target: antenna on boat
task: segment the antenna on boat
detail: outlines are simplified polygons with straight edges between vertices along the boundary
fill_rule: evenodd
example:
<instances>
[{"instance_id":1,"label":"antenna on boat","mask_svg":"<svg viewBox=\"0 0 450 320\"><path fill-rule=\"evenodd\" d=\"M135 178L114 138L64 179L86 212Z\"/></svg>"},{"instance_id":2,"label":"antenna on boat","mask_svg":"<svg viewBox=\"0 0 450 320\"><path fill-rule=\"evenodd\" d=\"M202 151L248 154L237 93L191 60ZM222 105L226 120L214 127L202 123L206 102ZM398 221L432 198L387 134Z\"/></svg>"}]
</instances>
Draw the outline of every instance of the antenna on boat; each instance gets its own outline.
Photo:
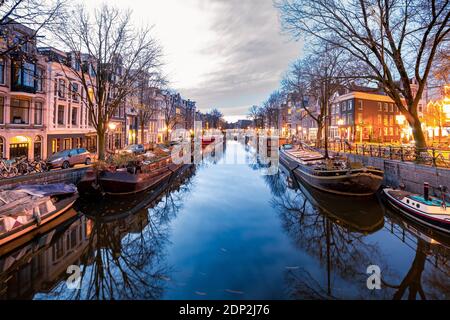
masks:
<instances>
[{"instance_id":1,"label":"antenna on boat","mask_svg":"<svg viewBox=\"0 0 450 320\"><path fill-rule=\"evenodd\" d=\"M441 185L440 184L439 189L441 193L442 203L442 205L444 209L445 211L446 209L447 204L446 199L446 194L448 190L449 189L445 186Z\"/></svg>"},{"instance_id":2,"label":"antenna on boat","mask_svg":"<svg viewBox=\"0 0 450 320\"><path fill-rule=\"evenodd\" d=\"M429 187L430 187L428 182L424 182L424 199L427 203L429 200Z\"/></svg>"}]
</instances>

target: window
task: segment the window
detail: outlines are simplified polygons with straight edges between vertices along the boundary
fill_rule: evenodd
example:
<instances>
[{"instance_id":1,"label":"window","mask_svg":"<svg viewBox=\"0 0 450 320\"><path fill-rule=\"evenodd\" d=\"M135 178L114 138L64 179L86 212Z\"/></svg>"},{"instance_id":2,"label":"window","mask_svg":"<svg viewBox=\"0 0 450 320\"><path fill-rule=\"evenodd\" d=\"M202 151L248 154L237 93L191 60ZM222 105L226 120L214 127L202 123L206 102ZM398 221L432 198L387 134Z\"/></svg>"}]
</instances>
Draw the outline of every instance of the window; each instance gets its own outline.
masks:
<instances>
[{"instance_id":1,"label":"window","mask_svg":"<svg viewBox=\"0 0 450 320\"><path fill-rule=\"evenodd\" d=\"M59 143L58 139L52 139L51 143L52 147L52 154L53 154L59 151Z\"/></svg>"},{"instance_id":2,"label":"window","mask_svg":"<svg viewBox=\"0 0 450 320\"><path fill-rule=\"evenodd\" d=\"M342 111L346 111L347 107L347 103L345 102L343 103L342 104Z\"/></svg>"},{"instance_id":3,"label":"window","mask_svg":"<svg viewBox=\"0 0 450 320\"><path fill-rule=\"evenodd\" d=\"M41 68L37 68L36 73L36 91L43 91L43 70Z\"/></svg>"},{"instance_id":4,"label":"window","mask_svg":"<svg viewBox=\"0 0 450 320\"><path fill-rule=\"evenodd\" d=\"M394 107L393 103L390 103L390 112L394 112Z\"/></svg>"},{"instance_id":5,"label":"window","mask_svg":"<svg viewBox=\"0 0 450 320\"><path fill-rule=\"evenodd\" d=\"M358 123L362 123L363 121L363 117L362 113L358 113Z\"/></svg>"},{"instance_id":6,"label":"window","mask_svg":"<svg viewBox=\"0 0 450 320\"><path fill-rule=\"evenodd\" d=\"M65 138L63 141L63 149L66 150L71 149L71 143L72 139L68 138Z\"/></svg>"},{"instance_id":7,"label":"window","mask_svg":"<svg viewBox=\"0 0 450 320\"><path fill-rule=\"evenodd\" d=\"M77 83L72 83L71 85L72 101L74 102L78 102L79 100L79 96L78 92L79 88Z\"/></svg>"},{"instance_id":8,"label":"window","mask_svg":"<svg viewBox=\"0 0 450 320\"><path fill-rule=\"evenodd\" d=\"M36 69L35 64L27 62L20 62L16 61L12 63L12 83L13 89L25 89L34 90L36 89L35 82L35 75Z\"/></svg>"},{"instance_id":9,"label":"window","mask_svg":"<svg viewBox=\"0 0 450 320\"><path fill-rule=\"evenodd\" d=\"M382 125L382 115L378 114L378 125Z\"/></svg>"},{"instance_id":10,"label":"window","mask_svg":"<svg viewBox=\"0 0 450 320\"><path fill-rule=\"evenodd\" d=\"M65 109L64 111L65 107L63 105L59 105L58 108L58 112L57 121L58 125L64 125L64 117Z\"/></svg>"},{"instance_id":11,"label":"window","mask_svg":"<svg viewBox=\"0 0 450 320\"><path fill-rule=\"evenodd\" d=\"M10 118L10 123L15 124L28 124L29 122L29 116L30 102L27 100L15 99L11 99Z\"/></svg>"},{"instance_id":12,"label":"window","mask_svg":"<svg viewBox=\"0 0 450 320\"><path fill-rule=\"evenodd\" d=\"M382 103L380 102L378 102L378 111L382 111Z\"/></svg>"},{"instance_id":13,"label":"window","mask_svg":"<svg viewBox=\"0 0 450 320\"><path fill-rule=\"evenodd\" d=\"M5 61L2 59L0 59L0 84L5 84Z\"/></svg>"},{"instance_id":14,"label":"window","mask_svg":"<svg viewBox=\"0 0 450 320\"><path fill-rule=\"evenodd\" d=\"M384 117L384 122L383 122L385 126L388 126L388 117L386 114Z\"/></svg>"},{"instance_id":15,"label":"window","mask_svg":"<svg viewBox=\"0 0 450 320\"><path fill-rule=\"evenodd\" d=\"M389 123L392 127L394 124L394 118L391 114L389 117Z\"/></svg>"},{"instance_id":16,"label":"window","mask_svg":"<svg viewBox=\"0 0 450 320\"><path fill-rule=\"evenodd\" d=\"M4 97L1 97L0 95L0 124L4 124Z\"/></svg>"},{"instance_id":17,"label":"window","mask_svg":"<svg viewBox=\"0 0 450 320\"><path fill-rule=\"evenodd\" d=\"M34 124L37 125L41 125L43 124L42 119L43 121L43 106L42 102L37 102L35 103L34 118Z\"/></svg>"},{"instance_id":18,"label":"window","mask_svg":"<svg viewBox=\"0 0 450 320\"><path fill-rule=\"evenodd\" d=\"M71 124L73 125L77 125L78 108L74 107L73 109L72 107L72 115Z\"/></svg>"},{"instance_id":19,"label":"window","mask_svg":"<svg viewBox=\"0 0 450 320\"><path fill-rule=\"evenodd\" d=\"M359 101L358 109L362 111L363 109L363 102L364 101L360 100Z\"/></svg>"},{"instance_id":20,"label":"window","mask_svg":"<svg viewBox=\"0 0 450 320\"><path fill-rule=\"evenodd\" d=\"M389 130L390 137L391 136L395 135L392 133L394 133L393 128L394 127L390 127Z\"/></svg>"},{"instance_id":21,"label":"window","mask_svg":"<svg viewBox=\"0 0 450 320\"><path fill-rule=\"evenodd\" d=\"M353 100L349 100L348 102L347 100L347 110L352 110L353 104Z\"/></svg>"},{"instance_id":22,"label":"window","mask_svg":"<svg viewBox=\"0 0 450 320\"><path fill-rule=\"evenodd\" d=\"M5 158L5 151L4 146L5 148L5 142L4 138L0 136L0 158Z\"/></svg>"},{"instance_id":23,"label":"window","mask_svg":"<svg viewBox=\"0 0 450 320\"><path fill-rule=\"evenodd\" d=\"M384 103L384 111L386 112L390 111L388 109L388 103Z\"/></svg>"},{"instance_id":24,"label":"window","mask_svg":"<svg viewBox=\"0 0 450 320\"><path fill-rule=\"evenodd\" d=\"M65 85L65 81L61 79L58 82L58 97L62 99L65 99L65 94L66 96L65 89L66 91Z\"/></svg>"}]
</instances>

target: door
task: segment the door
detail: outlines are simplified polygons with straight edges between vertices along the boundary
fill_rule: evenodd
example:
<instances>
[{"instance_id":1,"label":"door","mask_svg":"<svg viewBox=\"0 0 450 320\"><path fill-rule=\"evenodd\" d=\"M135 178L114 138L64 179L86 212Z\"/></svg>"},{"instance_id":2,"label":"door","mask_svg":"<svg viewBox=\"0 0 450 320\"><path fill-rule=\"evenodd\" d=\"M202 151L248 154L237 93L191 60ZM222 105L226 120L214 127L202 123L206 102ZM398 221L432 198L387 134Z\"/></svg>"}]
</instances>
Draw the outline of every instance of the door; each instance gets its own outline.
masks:
<instances>
[{"instance_id":1,"label":"door","mask_svg":"<svg viewBox=\"0 0 450 320\"><path fill-rule=\"evenodd\" d=\"M10 158L11 160L17 158L17 157L26 156L28 157L28 152L29 144L27 143L20 143L16 144L11 144L10 147Z\"/></svg>"},{"instance_id":2,"label":"door","mask_svg":"<svg viewBox=\"0 0 450 320\"><path fill-rule=\"evenodd\" d=\"M41 159L42 149L42 143L40 142L35 142L34 145L34 159L36 160Z\"/></svg>"}]
</instances>

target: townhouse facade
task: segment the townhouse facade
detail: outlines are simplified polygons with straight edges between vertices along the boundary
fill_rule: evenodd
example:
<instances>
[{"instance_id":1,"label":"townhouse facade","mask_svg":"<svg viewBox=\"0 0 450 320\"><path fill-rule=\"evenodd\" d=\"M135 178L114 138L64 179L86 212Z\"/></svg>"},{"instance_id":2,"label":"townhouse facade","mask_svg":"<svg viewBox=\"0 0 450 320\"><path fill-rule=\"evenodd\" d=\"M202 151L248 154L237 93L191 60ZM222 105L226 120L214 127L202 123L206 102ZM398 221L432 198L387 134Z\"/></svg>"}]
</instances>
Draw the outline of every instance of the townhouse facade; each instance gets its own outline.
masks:
<instances>
[{"instance_id":1,"label":"townhouse facade","mask_svg":"<svg viewBox=\"0 0 450 320\"><path fill-rule=\"evenodd\" d=\"M85 101L86 97L86 93L75 72L79 71L77 66L71 66L69 57L66 53L54 48L47 47L45 48L39 48L39 52L44 58L46 62L46 69L45 74L47 79L45 88L47 105L46 130L46 157L62 150L77 148L85 148L95 153L97 140L95 130L89 120L89 111Z\"/></svg>"},{"instance_id":2,"label":"townhouse facade","mask_svg":"<svg viewBox=\"0 0 450 320\"><path fill-rule=\"evenodd\" d=\"M380 89L361 86L354 86L350 88L342 89L333 96L329 106L327 121L328 126L328 137L332 140L344 140L361 143L366 142L392 143L401 142L409 142L412 138L412 131L398 108L390 97ZM303 98L307 100L302 102L294 95L290 95L291 116L291 132L301 139L307 141L313 141L317 138L318 128L317 123L310 114L317 117L321 109L313 97ZM426 111L426 91L418 106L419 117L423 118Z\"/></svg>"},{"instance_id":3,"label":"townhouse facade","mask_svg":"<svg viewBox=\"0 0 450 320\"><path fill-rule=\"evenodd\" d=\"M8 29L8 37L0 37L0 158L13 158L21 156L26 156L30 158L42 158L46 153L46 125L45 120L48 114L48 110L46 102L47 97L45 91L46 81L44 75L46 67L45 61L37 52L36 40L33 36L34 30L22 25L14 23L4 27Z\"/></svg>"},{"instance_id":4,"label":"townhouse facade","mask_svg":"<svg viewBox=\"0 0 450 320\"><path fill-rule=\"evenodd\" d=\"M26 155L30 159L45 159L57 152L73 148L85 148L92 152L97 152L97 134L92 122L91 113L86 103L87 97L93 94L92 89L85 90L79 78L79 73L82 67L89 67L87 71L91 77L95 77L92 58L85 54L81 54L81 65L73 58L76 53L65 52L51 47L38 47L34 30L17 23L11 23L4 27L0 41L0 157L10 159ZM109 121L106 139L106 151L113 152L129 144L142 143L162 143L165 137L164 115L161 110L167 101L166 95L158 88L150 88L157 112L145 123L143 140L139 123L139 115L136 109L126 101L119 106ZM196 107L194 101L182 99L180 95L175 94L177 121L176 127L191 130L194 126Z\"/></svg>"}]
</instances>

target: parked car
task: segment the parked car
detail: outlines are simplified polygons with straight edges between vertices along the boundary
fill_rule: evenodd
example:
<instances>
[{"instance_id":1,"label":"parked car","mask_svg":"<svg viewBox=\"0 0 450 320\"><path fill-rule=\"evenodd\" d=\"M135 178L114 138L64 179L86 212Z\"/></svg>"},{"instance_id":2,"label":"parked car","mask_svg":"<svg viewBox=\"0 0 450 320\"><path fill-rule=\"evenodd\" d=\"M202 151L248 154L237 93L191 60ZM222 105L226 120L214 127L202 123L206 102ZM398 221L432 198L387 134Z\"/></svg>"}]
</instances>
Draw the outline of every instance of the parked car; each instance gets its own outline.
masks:
<instances>
[{"instance_id":1,"label":"parked car","mask_svg":"<svg viewBox=\"0 0 450 320\"><path fill-rule=\"evenodd\" d=\"M76 149L70 149L61 151L56 153L49 157L46 161L48 168L59 168L66 169L73 166L77 164L84 164L88 165L92 163L93 155L84 148L78 148Z\"/></svg>"},{"instance_id":2,"label":"parked car","mask_svg":"<svg viewBox=\"0 0 450 320\"><path fill-rule=\"evenodd\" d=\"M126 153L133 154L141 154L145 153L145 149L143 145L141 144L134 144L127 146L127 147L119 152L122 154Z\"/></svg>"}]
</instances>

